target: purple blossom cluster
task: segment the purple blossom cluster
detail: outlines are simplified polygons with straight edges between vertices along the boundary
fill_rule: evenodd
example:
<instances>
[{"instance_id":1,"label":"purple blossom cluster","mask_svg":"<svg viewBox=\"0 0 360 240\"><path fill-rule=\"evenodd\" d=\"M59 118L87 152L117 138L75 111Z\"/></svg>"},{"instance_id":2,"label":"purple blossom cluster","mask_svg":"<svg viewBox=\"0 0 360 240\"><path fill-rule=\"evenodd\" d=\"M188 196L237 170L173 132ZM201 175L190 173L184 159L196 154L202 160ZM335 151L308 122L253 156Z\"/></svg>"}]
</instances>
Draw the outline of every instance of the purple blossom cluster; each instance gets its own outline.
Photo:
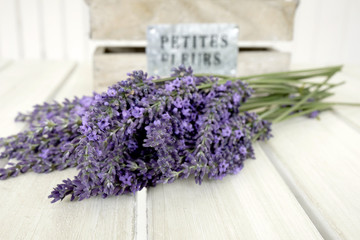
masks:
<instances>
[{"instance_id":1,"label":"purple blossom cluster","mask_svg":"<svg viewBox=\"0 0 360 240\"><path fill-rule=\"evenodd\" d=\"M30 169L37 173L46 173L55 170L61 170L69 167L73 167L78 164L74 161L68 161L65 151L65 146L70 142L80 136L79 128L81 125L81 118L89 108L93 101L93 97L85 97L81 98L76 98L72 101L66 100L61 104L56 102L52 104L46 103L42 105L36 105L32 113L28 114L18 114L16 121L28 123L29 129L9 137L0 139L0 147L4 148L0 155L0 159L16 159L17 163L8 163L9 168L0 168L0 179L4 180L9 177L14 177L21 173L25 173Z\"/></svg>"},{"instance_id":2,"label":"purple blossom cluster","mask_svg":"<svg viewBox=\"0 0 360 240\"><path fill-rule=\"evenodd\" d=\"M153 187L160 183L170 183L177 179L193 176L200 185L204 178L220 179L229 174L236 174L242 169L244 160L255 157L252 145L254 140L264 140L271 137L269 122L259 119L255 113L240 112L241 105L251 96L253 90L241 81L229 81L224 84L218 84L217 79L212 77L197 77L192 74L191 68L180 67L173 70L174 80L159 84L142 71L135 71L129 75L127 79L112 86L104 93L71 101L66 101L62 104L46 104L39 106L29 115L19 115L18 120L30 123L30 130L0 140L0 146L5 148L0 157L17 159L17 163L7 169L0 169L0 178L5 179L31 169L36 172L46 172L77 166L79 173L72 179L67 179L55 187L50 196L53 202L64 199L67 195L71 195L71 200L80 200L98 195L103 197L128 193L134 193L145 187ZM211 88L199 90L198 85L211 82Z\"/></svg>"}]
</instances>

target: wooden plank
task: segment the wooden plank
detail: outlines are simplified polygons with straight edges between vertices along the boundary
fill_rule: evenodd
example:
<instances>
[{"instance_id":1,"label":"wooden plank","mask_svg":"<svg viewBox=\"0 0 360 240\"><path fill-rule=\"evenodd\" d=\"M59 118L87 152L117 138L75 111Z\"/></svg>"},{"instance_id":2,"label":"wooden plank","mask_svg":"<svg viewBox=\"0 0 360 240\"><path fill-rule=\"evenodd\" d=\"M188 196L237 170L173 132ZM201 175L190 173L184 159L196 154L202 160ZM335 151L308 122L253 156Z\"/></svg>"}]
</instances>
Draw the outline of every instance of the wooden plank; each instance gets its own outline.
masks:
<instances>
[{"instance_id":1,"label":"wooden plank","mask_svg":"<svg viewBox=\"0 0 360 240\"><path fill-rule=\"evenodd\" d=\"M250 160L246 161L244 169L237 176L229 176L220 181L206 181L200 186L196 185L192 179L178 181L171 184L161 185L148 190L148 239L155 239L286 239L323 239L319 233L285 184L261 149L256 143L255 150L257 159L254 161Z\"/></svg>"},{"instance_id":2,"label":"wooden plank","mask_svg":"<svg viewBox=\"0 0 360 240\"><path fill-rule=\"evenodd\" d=\"M87 30L85 26L85 22L83 20L85 12L83 10L85 3L83 0L62 0L64 5L64 15L65 13L64 20L65 28L66 34L65 32L66 40L65 38L66 50L66 55L69 59L73 60L82 61L87 58L85 51L88 46L88 37Z\"/></svg>"},{"instance_id":3,"label":"wooden plank","mask_svg":"<svg viewBox=\"0 0 360 240\"><path fill-rule=\"evenodd\" d=\"M355 30L359 28L357 24L360 20L360 15L358 14L360 10L360 1L352 0L348 0L346 3L347 8L345 13L346 17L346 23L342 26L344 26L343 31L340 35L344 35L340 45L343 45L343 50L341 54L344 63L350 64L354 64L358 65L360 64L359 59L360 51L360 47L357 45L360 41L360 32ZM339 33L341 32L336 32Z\"/></svg>"},{"instance_id":4,"label":"wooden plank","mask_svg":"<svg viewBox=\"0 0 360 240\"><path fill-rule=\"evenodd\" d=\"M67 59L66 51L67 53L66 42L66 37L67 39L66 33L64 1L60 0L47 0L42 2L42 6L43 18L42 20L44 24L43 26L44 36L44 43L45 55L46 59Z\"/></svg>"},{"instance_id":5,"label":"wooden plank","mask_svg":"<svg viewBox=\"0 0 360 240\"><path fill-rule=\"evenodd\" d=\"M36 174L31 172L19 177L0 182L0 219L7 219L3 221L0 230L0 239L55 239L134 239L135 231L135 197L131 195L118 197L112 197L105 199L99 197L86 200L79 202L71 202L67 199L59 203L51 204L47 196L51 191L53 187L64 179L76 175L77 169L68 169L68 170L46 174ZM90 66L80 65L72 74L63 86L53 97L58 100L76 95L90 94L92 89ZM49 69L49 65L44 64L42 69L47 69L45 70L53 73L54 69ZM32 75L26 75L25 81L39 76L34 74ZM45 74L41 77L48 80L51 76ZM56 77L60 74L58 70L52 77ZM41 87L44 92L47 88ZM38 103L44 101L38 99ZM0 131L4 131L1 126ZM38 87L43 85L35 85Z\"/></svg>"},{"instance_id":6,"label":"wooden plank","mask_svg":"<svg viewBox=\"0 0 360 240\"><path fill-rule=\"evenodd\" d=\"M42 57L41 54L42 46L43 42L41 29L42 31L40 20L41 20L39 0L19 0L19 9L20 9L22 32L21 36L23 37L24 57L26 59L38 59Z\"/></svg>"},{"instance_id":7,"label":"wooden plank","mask_svg":"<svg viewBox=\"0 0 360 240\"><path fill-rule=\"evenodd\" d=\"M65 99L66 98L71 99L76 96L80 97L86 95L92 95L93 89L93 84L91 68L90 64L83 63L78 65L76 69L73 73L69 79L56 93L54 97L55 101L61 101Z\"/></svg>"},{"instance_id":8,"label":"wooden plank","mask_svg":"<svg viewBox=\"0 0 360 240\"><path fill-rule=\"evenodd\" d=\"M279 171L284 176L290 176L290 183L293 187L294 192L304 201L302 204L307 211L313 211L313 222L329 235L333 239L357 239L360 234L360 175L358 174L360 170L360 150L358 146L360 139L359 133L332 113L332 112L321 113L320 121L301 118L292 119L286 122L280 123L274 126L274 139L263 145L270 158Z\"/></svg>"},{"instance_id":9,"label":"wooden plank","mask_svg":"<svg viewBox=\"0 0 360 240\"><path fill-rule=\"evenodd\" d=\"M10 0L0 0L0 28L2 33L1 36L0 47L2 56L6 58L12 59L16 59L21 58L23 54L22 50L21 37L19 29L20 24L19 17L19 11L18 6L16 1Z\"/></svg>"},{"instance_id":10,"label":"wooden plank","mask_svg":"<svg viewBox=\"0 0 360 240\"><path fill-rule=\"evenodd\" d=\"M0 106L1 112L0 117L0 121L3 126L0 133L0 137L6 136L17 132L22 124L17 125L13 123L14 119L18 112L30 111L33 105L40 103L52 96L59 86L65 81L67 76L74 67L74 64L69 62L43 62L21 61L14 64L0 73L0 83L2 87L0 90Z\"/></svg>"},{"instance_id":11,"label":"wooden plank","mask_svg":"<svg viewBox=\"0 0 360 240\"><path fill-rule=\"evenodd\" d=\"M280 0L264 0L250 1L246 0L234 1L223 0L219 1L204 0L200 1L184 0L173 1L159 0L141 0L137 1L127 0L87 0L90 8L91 24L91 36L95 39L130 40L142 40L146 39L146 26L150 24L157 24L166 23L170 24L181 23L236 23L240 28L239 40L252 41L271 40L292 40L293 22L298 0L290 0L286 1ZM178 14L174 14L175 10Z\"/></svg>"},{"instance_id":12,"label":"wooden plank","mask_svg":"<svg viewBox=\"0 0 360 240\"><path fill-rule=\"evenodd\" d=\"M345 66L343 71L335 76L336 80L341 81L345 81L345 84L340 86L335 89L335 95L331 97L328 101L341 102L360 103L360 96L359 92L360 86L360 71L355 67L349 67ZM360 131L360 107L348 106L334 106L334 112L344 120L351 126Z\"/></svg>"},{"instance_id":13,"label":"wooden plank","mask_svg":"<svg viewBox=\"0 0 360 240\"><path fill-rule=\"evenodd\" d=\"M351 8L348 8L349 4L352 1L347 0L344 2L340 2L336 0L321 0L320 6L317 11L316 17L316 21L312 22L313 24L317 24L316 33L316 39L317 40L313 39L313 50L310 55L312 59L311 63L322 64L339 64L343 63L344 53L348 51L352 51L352 47L345 46L344 40L344 36L347 31L352 31L349 29L345 29L350 25L347 25L347 21L348 13ZM327 41L331 38L331 42Z\"/></svg>"},{"instance_id":14,"label":"wooden plank","mask_svg":"<svg viewBox=\"0 0 360 240\"><path fill-rule=\"evenodd\" d=\"M0 60L0 72L3 71L3 70L11 65L11 61L5 60Z\"/></svg>"},{"instance_id":15,"label":"wooden plank","mask_svg":"<svg viewBox=\"0 0 360 240\"><path fill-rule=\"evenodd\" d=\"M130 71L143 69L147 69L146 54L141 52L129 51L133 49L121 48L111 48L99 47L95 52L93 62L94 60L94 82L95 90L99 91L105 89L109 86L126 77L126 73ZM288 69L290 62L290 54L276 51L266 51L260 50L258 51L240 51L238 55L237 74L240 75L247 75L271 72L284 71Z\"/></svg>"}]
</instances>

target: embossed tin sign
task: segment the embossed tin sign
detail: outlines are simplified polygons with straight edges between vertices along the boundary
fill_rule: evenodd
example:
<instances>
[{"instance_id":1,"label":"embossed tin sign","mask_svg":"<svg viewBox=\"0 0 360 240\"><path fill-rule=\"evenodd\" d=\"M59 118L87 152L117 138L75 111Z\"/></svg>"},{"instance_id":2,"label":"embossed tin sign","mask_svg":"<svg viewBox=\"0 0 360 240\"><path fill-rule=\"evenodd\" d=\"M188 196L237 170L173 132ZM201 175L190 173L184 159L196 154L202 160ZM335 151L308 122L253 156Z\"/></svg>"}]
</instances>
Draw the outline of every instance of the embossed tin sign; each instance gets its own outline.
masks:
<instances>
[{"instance_id":1,"label":"embossed tin sign","mask_svg":"<svg viewBox=\"0 0 360 240\"><path fill-rule=\"evenodd\" d=\"M238 49L237 45L239 28L234 24L177 24L173 25L167 24L161 25L152 25L147 28L147 46L146 50L147 56L148 70L149 74L154 75L165 76L170 74L170 69L181 64L192 67L196 73L212 73L232 75L236 75Z\"/></svg>"}]
</instances>

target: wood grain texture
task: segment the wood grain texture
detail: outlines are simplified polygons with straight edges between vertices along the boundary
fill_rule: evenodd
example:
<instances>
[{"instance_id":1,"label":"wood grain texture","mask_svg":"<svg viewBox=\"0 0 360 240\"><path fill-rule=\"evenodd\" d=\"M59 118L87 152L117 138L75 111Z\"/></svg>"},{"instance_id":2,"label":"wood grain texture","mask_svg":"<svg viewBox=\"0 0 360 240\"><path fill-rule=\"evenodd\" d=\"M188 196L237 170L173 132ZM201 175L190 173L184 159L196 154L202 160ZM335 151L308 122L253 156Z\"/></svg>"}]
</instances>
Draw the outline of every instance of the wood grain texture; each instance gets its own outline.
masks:
<instances>
[{"instance_id":1,"label":"wood grain texture","mask_svg":"<svg viewBox=\"0 0 360 240\"><path fill-rule=\"evenodd\" d=\"M64 3L64 28L66 39L65 38L66 50L66 57L69 59L76 60L81 62L88 58L87 54L88 42L89 44L88 37L88 33L87 24L84 20L85 15L83 10L86 5L84 1L78 0L62 0Z\"/></svg>"},{"instance_id":2,"label":"wood grain texture","mask_svg":"<svg viewBox=\"0 0 360 240\"><path fill-rule=\"evenodd\" d=\"M70 178L77 174L76 168L45 174L37 174L30 172L16 178L0 182L0 221L1 225L0 232L0 239L134 239L135 231L134 215L135 209L135 197L131 195L104 199L97 197L79 202L70 202L68 198L59 203L51 204L47 197L53 188L65 178ZM36 96L32 93L35 88L40 89L48 95L51 91L44 80L51 82L58 78L66 77L67 73L64 69L69 69L74 64L57 63L55 67L48 63L31 64L33 71L29 70L28 64L15 64L17 71L13 70L7 73L6 81L17 80L15 87L21 86L27 82L33 82L33 89L27 88L21 92L28 101L36 100L39 104L47 98L40 99L38 91ZM52 98L59 100L72 97L76 94L90 94L92 89L90 66L81 65L77 67L62 87L56 94L52 94ZM6 135L4 129L8 127L21 130L20 127L13 127L14 124L8 124L0 121L0 136ZM6 115L4 110L0 107L0 115ZM6 104L17 98L15 94ZM4 95L0 95L1 103L5 100ZM10 88L8 91L16 92ZM39 74L41 68L43 73ZM20 81L21 72L23 76Z\"/></svg>"},{"instance_id":3,"label":"wood grain texture","mask_svg":"<svg viewBox=\"0 0 360 240\"><path fill-rule=\"evenodd\" d=\"M40 21L43 26L44 46L45 55L45 59L67 59L67 53L68 55L67 46L67 35L65 19L65 1L59 0L43 0L42 5L43 19Z\"/></svg>"},{"instance_id":4,"label":"wood grain texture","mask_svg":"<svg viewBox=\"0 0 360 240\"><path fill-rule=\"evenodd\" d=\"M0 60L0 72L3 71L3 70L11 65L11 61L5 60Z\"/></svg>"},{"instance_id":5,"label":"wood grain texture","mask_svg":"<svg viewBox=\"0 0 360 240\"><path fill-rule=\"evenodd\" d=\"M22 61L13 64L0 73L0 82L1 86L0 91L0 106L1 112L0 117L0 121L3 127L0 131L0 135L1 137L16 133L22 124L15 124L14 119L19 111L31 111L32 106L49 99L61 85L65 81L67 76L74 67L74 64L69 62L65 63L65 62Z\"/></svg>"},{"instance_id":6,"label":"wood grain texture","mask_svg":"<svg viewBox=\"0 0 360 240\"><path fill-rule=\"evenodd\" d=\"M239 40L292 40L294 14L298 1L294 0L285 1L281 0L258 0L254 1L246 0L235 1L223 0L219 1L203 0L199 1L185 0L172 1L162 0L139 0L135 1L129 0L87 0L90 8L91 28L91 38L96 39L133 40L141 40L146 39L146 27L150 24L157 24L166 23L170 24L183 23L236 23L240 28Z\"/></svg>"},{"instance_id":7,"label":"wood grain texture","mask_svg":"<svg viewBox=\"0 0 360 240\"><path fill-rule=\"evenodd\" d=\"M125 78L127 73L134 70L142 70L147 68L147 64L146 55L143 53L116 53L106 54L103 47L101 47L96 50L93 60L94 78L94 87L96 91L100 91L104 90L109 86Z\"/></svg>"},{"instance_id":8,"label":"wood grain texture","mask_svg":"<svg viewBox=\"0 0 360 240\"><path fill-rule=\"evenodd\" d=\"M0 28L1 34L0 47L1 57L8 59L17 59L23 57L23 49L22 42L23 40L20 34L19 27L20 26L19 11L16 1L12 0L0 0Z\"/></svg>"},{"instance_id":9,"label":"wood grain texture","mask_svg":"<svg viewBox=\"0 0 360 240\"><path fill-rule=\"evenodd\" d=\"M170 184L162 185L148 190L148 239L277 239L322 239L318 232L263 152L259 147L255 144L256 160L246 160L244 169L237 176L229 176L220 181L204 181L201 186L196 185L193 179L180 180Z\"/></svg>"},{"instance_id":10,"label":"wood grain texture","mask_svg":"<svg viewBox=\"0 0 360 240\"><path fill-rule=\"evenodd\" d=\"M305 194L311 205L315 209L322 215L322 218L335 234L337 239L357 239L360 234L360 175L358 174L360 170L360 151L358 144L360 141L360 134L338 117L331 112L326 112L321 114L320 121L301 118L297 118L274 126L274 138L267 145L272 153L272 160L277 165L283 166L293 178L297 187ZM360 111L358 107L356 111Z\"/></svg>"},{"instance_id":11,"label":"wood grain texture","mask_svg":"<svg viewBox=\"0 0 360 240\"><path fill-rule=\"evenodd\" d=\"M42 17L41 12L39 5L39 0L19 0L19 8L21 29L21 33L24 51L24 59L38 59L42 57L43 53L42 44L43 46L41 17Z\"/></svg>"},{"instance_id":12,"label":"wood grain texture","mask_svg":"<svg viewBox=\"0 0 360 240\"><path fill-rule=\"evenodd\" d=\"M345 81L345 85L339 86L336 90L336 94L329 99L329 101L340 102L345 102L360 103L360 93L359 95L360 87L360 72L359 68L355 67L345 67L341 73L335 76L336 80L340 82L341 81ZM351 126L360 132L360 112L359 107L347 106L334 106L334 112L344 120Z\"/></svg>"},{"instance_id":13,"label":"wood grain texture","mask_svg":"<svg viewBox=\"0 0 360 240\"><path fill-rule=\"evenodd\" d=\"M120 52L122 48L118 48L115 52L107 53L104 47L98 47L94 55L94 86L96 91L101 91L120 80L125 78L127 73L134 70L142 70L147 69L146 54L139 52ZM271 72L284 71L288 70L290 63L290 54L288 53L273 51L240 51L238 55L237 71L237 75L244 75L257 74Z\"/></svg>"}]
</instances>

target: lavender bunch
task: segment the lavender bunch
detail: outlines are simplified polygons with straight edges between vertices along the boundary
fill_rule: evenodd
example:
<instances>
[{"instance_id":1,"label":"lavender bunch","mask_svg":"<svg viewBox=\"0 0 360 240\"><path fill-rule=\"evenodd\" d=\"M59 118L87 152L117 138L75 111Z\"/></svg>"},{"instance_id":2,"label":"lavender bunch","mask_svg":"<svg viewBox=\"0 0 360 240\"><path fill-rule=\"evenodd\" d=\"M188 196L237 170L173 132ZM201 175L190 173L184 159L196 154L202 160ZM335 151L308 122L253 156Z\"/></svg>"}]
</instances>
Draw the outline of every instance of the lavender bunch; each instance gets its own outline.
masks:
<instances>
[{"instance_id":1,"label":"lavender bunch","mask_svg":"<svg viewBox=\"0 0 360 240\"><path fill-rule=\"evenodd\" d=\"M162 86L157 86L142 71L130 73L129 78L109 88L107 92L96 96L93 106L82 119L80 130L82 136L76 147L70 147L72 152L69 157L75 159L78 163L79 174L72 180L68 179L56 187L50 196L55 201L63 199L67 195L71 194L71 199L82 199L101 194L104 197L132 192L161 183L172 182L179 178L186 178L194 174L196 182L200 184L206 174L211 179L219 179L228 174L237 173L242 168L244 159L254 158L252 146L253 137L259 133L262 139L270 137L270 124L264 120L258 120L256 114L247 113L239 115L239 108L250 96L252 91L247 85L241 82L228 82L219 86L213 78L197 78L188 73ZM196 86L205 81L214 83L208 91L200 90Z\"/></svg>"},{"instance_id":2,"label":"lavender bunch","mask_svg":"<svg viewBox=\"0 0 360 240\"><path fill-rule=\"evenodd\" d=\"M31 169L39 173L75 167L79 170L78 175L56 186L49 197L55 202L71 194L71 200L80 200L99 195L103 197L136 192L145 187L153 187L160 183L169 183L181 178L195 177L195 181L200 184L205 177L212 179L221 179L226 175L238 173L242 169L244 160L254 157L252 143L257 140L268 140L271 136L271 122L279 122L295 116L305 115L316 116L318 112L329 108L336 103L325 103L321 101L332 94L328 90L340 84L328 84L330 77L338 71L339 67L250 76L239 79L220 75L193 74L191 68L180 67L175 68L170 78L154 79L141 71L135 71L129 75L127 79L108 88L107 92L89 97L77 98L60 103L37 105L30 114L20 114L16 119L30 124L28 130L0 140L0 147L4 148L0 157L16 160L10 167L0 169L0 179L14 177ZM317 76L327 77L321 84L304 80Z\"/></svg>"}]
</instances>

